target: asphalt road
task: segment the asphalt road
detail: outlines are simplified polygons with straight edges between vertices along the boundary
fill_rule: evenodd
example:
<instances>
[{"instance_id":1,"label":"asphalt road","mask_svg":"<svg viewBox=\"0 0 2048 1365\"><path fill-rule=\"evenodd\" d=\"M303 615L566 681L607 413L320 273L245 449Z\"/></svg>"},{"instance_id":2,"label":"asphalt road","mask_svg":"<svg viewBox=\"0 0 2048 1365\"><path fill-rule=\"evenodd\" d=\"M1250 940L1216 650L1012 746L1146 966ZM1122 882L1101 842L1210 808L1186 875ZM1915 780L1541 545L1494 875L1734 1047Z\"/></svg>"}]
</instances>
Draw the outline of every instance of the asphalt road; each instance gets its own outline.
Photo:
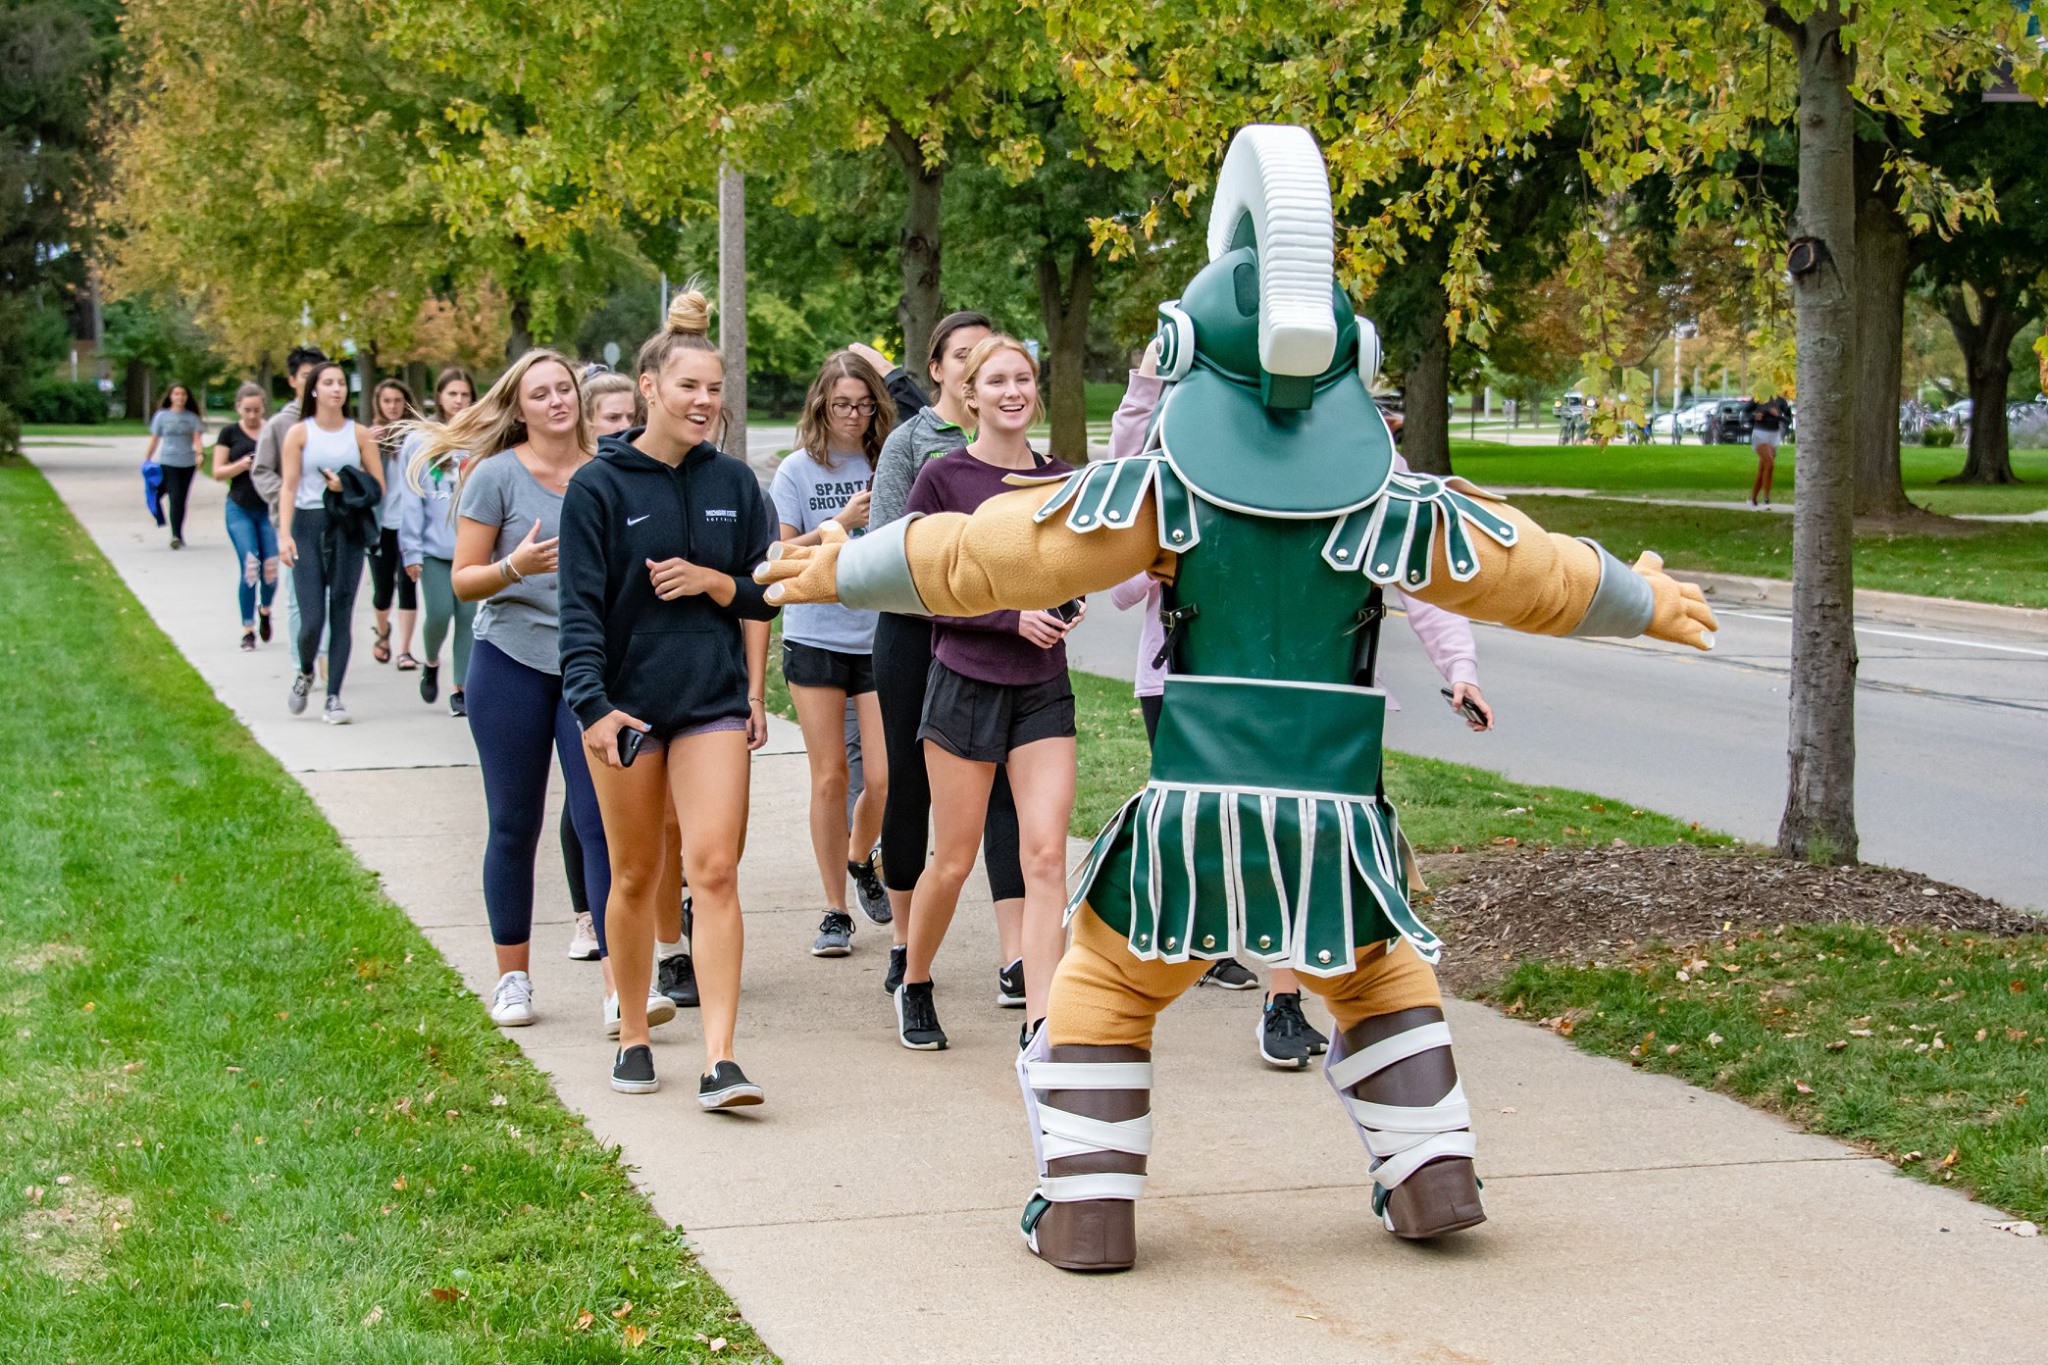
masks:
<instances>
[{"instance_id":1,"label":"asphalt road","mask_svg":"<svg viewBox=\"0 0 2048 1365\"><path fill-rule=\"evenodd\" d=\"M1436 696L1440 681L1402 618L1391 619L1382 653L1384 682L1406 707L1390 720L1390 743L1398 749L1501 771L1513 779L1584 789L1691 820L1754 842L1774 840L1785 797L1789 619L1767 608L1721 609L1722 632L1711 655L1652 643L1537 639L1490 626L1476 626L1482 685L1497 714L1497 728L1486 735L1467 732ZM1864 860L1906 867L2036 911L2048 906L2048 637L1905 625L1890 620L1859 622L1860 679L1857 700L1859 829ZM1138 613L1117 613L1102 594L1070 644L1074 666L1116 677L1131 677L1139 624Z\"/></svg>"}]
</instances>

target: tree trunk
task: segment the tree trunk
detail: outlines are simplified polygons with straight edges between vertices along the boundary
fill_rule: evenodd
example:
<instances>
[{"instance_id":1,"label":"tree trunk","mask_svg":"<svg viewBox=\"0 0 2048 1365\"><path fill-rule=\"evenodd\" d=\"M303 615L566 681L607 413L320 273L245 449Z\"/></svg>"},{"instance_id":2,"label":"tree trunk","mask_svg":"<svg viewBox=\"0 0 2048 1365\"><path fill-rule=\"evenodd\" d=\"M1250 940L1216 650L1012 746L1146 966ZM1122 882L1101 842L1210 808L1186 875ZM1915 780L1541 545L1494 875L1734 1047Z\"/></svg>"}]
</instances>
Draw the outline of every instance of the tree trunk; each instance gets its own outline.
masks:
<instances>
[{"instance_id":1,"label":"tree trunk","mask_svg":"<svg viewBox=\"0 0 2048 1365\"><path fill-rule=\"evenodd\" d=\"M1800 59L1797 233L1817 244L1815 264L1792 279L1797 314L1798 456L1795 473L1793 621L1790 664L1789 791L1777 842L1781 854L1821 864L1852 864L1859 856L1854 804L1856 643L1853 631L1853 474L1849 393L1856 376L1856 211L1853 108L1849 88L1855 61L1839 42L1844 13L1832 2L1802 22L1780 24L1793 30Z\"/></svg>"},{"instance_id":2,"label":"tree trunk","mask_svg":"<svg viewBox=\"0 0 2048 1365\"><path fill-rule=\"evenodd\" d=\"M152 394L152 376L148 366L140 360L132 357L126 361L123 379L123 406L124 418L129 421L148 421Z\"/></svg>"},{"instance_id":3,"label":"tree trunk","mask_svg":"<svg viewBox=\"0 0 2048 1365\"><path fill-rule=\"evenodd\" d=\"M945 167L926 167L921 144L899 125L892 123L887 135L888 144L898 158L904 173L907 197L899 254L903 286L899 315L904 337L904 367L923 383L932 336L943 307L941 288L941 209Z\"/></svg>"},{"instance_id":4,"label":"tree trunk","mask_svg":"<svg viewBox=\"0 0 2048 1365\"><path fill-rule=\"evenodd\" d=\"M1967 458L1963 470L1944 483L2009 484L2019 482L2011 466L2006 406L2011 372L2010 344L2028 319L2012 303L2008 292L1978 290L1979 316L1972 318L1965 291L1959 288L1944 298L1944 310L1965 360L1972 407Z\"/></svg>"},{"instance_id":5,"label":"tree trunk","mask_svg":"<svg viewBox=\"0 0 2048 1365\"><path fill-rule=\"evenodd\" d=\"M1037 275L1042 315L1049 343L1048 405L1051 431L1050 454L1072 465L1084 464L1089 457L1086 418L1085 362L1089 320L1096 267L1094 255L1086 242L1074 246L1066 280L1062 285L1059 262L1050 245L1039 253Z\"/></svg>"},{"instance_id":6,"label":"tree trunk","mask_svg":"<svg viewBox=\"0 0 2048 1365\"><path fill-rule=\"evenodd\" d=\"M749 459L747 424L747 265L745 187L744 174L727 164L720 169L719 192L719 336L725 368L725 403L728 416L723 448L744 462Z\"/></svg>"},{"instance_id":7,"label":"tree trunk","mask_svg":"<svg viewBox=\"0 0 2048 1365\"><path fill-rule=\"evenodd\" d=\"M1883 149L1878 143L1858 142L1856 152L1858 195L1855 232L1856 381L1853 408L1855 516L1904 516L1916 510L1905 494L1900 463L1899 403L1902 374L1903 315L1906 287L1911 268L1907 227L1877 185Z\"/></svg>"},{"instance_id":8,"label":"tree trunk","mask_svg":"<svg viewBox=\"0 0 2048 1365\"><path fill-rule=\"evenodd\" d=\"M1441 280L1441 267L1433 253L1421 267L1431 272L1423 286L1422 305L1415 320L1412 359L1404 377L1402 452L1409 466L1415 472L1447 476L1452 472L1449 449L1450 425L1449 415L1450 343L1447 329L1449 302Z\"/></svg>"},{"instance_id":9,"label":"tree trunk","mask_svg":"<svg viewBox=\"0 0 2048 1365\"><path fill-rule=\"evenodd\" d=\"M381 381L376 343L372 341L360 346L354 359L360 388L358 399L358 422L365 426L376 427L380 421L375 398L375 387Z\"/></svg>"},{"instance_id":10,"label":"tree trunk","mask_svg":"<svg viewBox=\"0 0 2048 1365\"><path fill-rule=\"evenodd\" d=\"M533 347L531 328L531 305L527 297L521 292L511 298L509 312L509 330L505 348L506 364L510 364Z\"/></svg>"}]
</instances>

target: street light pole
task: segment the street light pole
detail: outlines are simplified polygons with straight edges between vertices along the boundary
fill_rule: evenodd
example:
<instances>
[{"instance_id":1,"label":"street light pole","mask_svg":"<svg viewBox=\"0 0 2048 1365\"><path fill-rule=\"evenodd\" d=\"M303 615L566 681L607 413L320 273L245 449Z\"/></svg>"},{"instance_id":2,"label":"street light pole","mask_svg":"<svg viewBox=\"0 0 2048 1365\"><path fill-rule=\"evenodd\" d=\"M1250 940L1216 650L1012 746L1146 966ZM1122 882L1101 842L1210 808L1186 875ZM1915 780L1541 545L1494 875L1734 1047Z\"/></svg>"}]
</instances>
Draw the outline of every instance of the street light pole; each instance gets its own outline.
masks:
<instances>
[{"instance_id":1,"label":"street light pole","mask_svg":"<svg viewBox=\"0 0 2048 1365\"><path fill-rule=\"evenodd\" d=\"M725 393L729 414L725 449L742 460L748 460L747 429L747 381L745 194L743 174L728 164L721 164L719 182L719 291L720 341L726 368Z\"/></svg>"}]
</instances>

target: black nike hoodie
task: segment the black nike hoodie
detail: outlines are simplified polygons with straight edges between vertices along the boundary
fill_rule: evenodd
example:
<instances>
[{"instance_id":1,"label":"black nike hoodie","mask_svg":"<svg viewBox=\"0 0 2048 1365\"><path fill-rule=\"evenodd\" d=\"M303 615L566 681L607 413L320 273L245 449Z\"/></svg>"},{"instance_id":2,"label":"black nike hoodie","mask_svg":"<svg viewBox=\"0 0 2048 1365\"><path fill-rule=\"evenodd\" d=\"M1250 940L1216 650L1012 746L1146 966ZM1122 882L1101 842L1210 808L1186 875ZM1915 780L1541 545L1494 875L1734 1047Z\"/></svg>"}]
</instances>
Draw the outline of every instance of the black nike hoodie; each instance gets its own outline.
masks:
<instances>
[{"instance_id":1,"label":"black nike hoodie","mask_svg":"<svg viewBox=\"0 0 2048 1365\"><path fill-rule=\"evenodd\" d=\"M673 469L632 445L641 428L601 438L596 458L577 471L566 492L561 512L558 572L561 667L565 700L586 728L616 708L649 724L663 740L690 727L750 714L741 621L772 619L777 613L751 575L774 541L773 511L750 467L705 442L692 448ZM736 592L730 607L720 607L707 594L662 601L651 584L647 562L678 557L732 576Z\"/></svg>"}]
</instances>

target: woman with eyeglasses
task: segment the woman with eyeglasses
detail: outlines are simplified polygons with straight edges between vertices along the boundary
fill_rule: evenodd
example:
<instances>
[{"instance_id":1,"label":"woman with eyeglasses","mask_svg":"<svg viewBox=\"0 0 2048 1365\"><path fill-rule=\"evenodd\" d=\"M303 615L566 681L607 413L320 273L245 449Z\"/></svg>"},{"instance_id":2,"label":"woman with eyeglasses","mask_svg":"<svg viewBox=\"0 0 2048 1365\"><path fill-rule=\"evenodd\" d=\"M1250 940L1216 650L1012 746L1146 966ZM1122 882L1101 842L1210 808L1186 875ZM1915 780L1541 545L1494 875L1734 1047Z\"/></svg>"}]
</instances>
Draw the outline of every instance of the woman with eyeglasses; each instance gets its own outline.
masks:
<instances>
[{"instance_id":1,"label":"woman with eyeglasses","mask_svg":"<svg viewBox=\"0 0 2048 1365\"><path fill-rule=\"evenodd\" d=\"M846 957L854 929L846 898L849 876L854 880L863 911L874 924L888 923L893 917L873 859L889 783L872 659L877 613L833 605L800 607L786 614L783 625L783 669L805 738L811 776L810 831L826 905L811 951L815 957ZM779 465L770 490L782 540L813 544L828 520L857 537L867 526L874 464L893 423L893 403L879 375L859 356L843 350L828 359L810 386L796 431L797 447ZM849 818L847 802L850 775L845 743L845 711L850 698L857 712L864 786Z\"/></svg>"}]
</instances>

